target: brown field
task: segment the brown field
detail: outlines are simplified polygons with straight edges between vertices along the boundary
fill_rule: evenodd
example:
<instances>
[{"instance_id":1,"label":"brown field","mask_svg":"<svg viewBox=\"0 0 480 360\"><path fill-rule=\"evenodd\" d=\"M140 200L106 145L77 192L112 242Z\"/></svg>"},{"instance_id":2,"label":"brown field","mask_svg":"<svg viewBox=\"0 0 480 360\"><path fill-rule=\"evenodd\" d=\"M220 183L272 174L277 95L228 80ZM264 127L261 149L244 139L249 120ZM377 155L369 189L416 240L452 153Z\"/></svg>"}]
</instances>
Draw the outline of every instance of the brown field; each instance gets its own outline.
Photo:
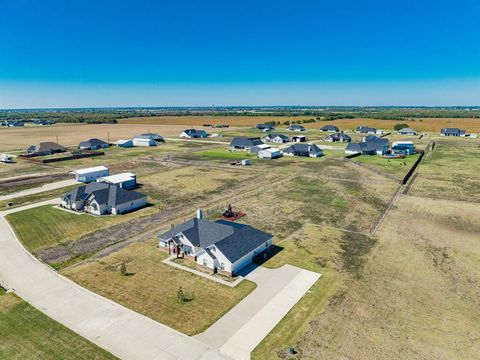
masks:
<instances>
[{"instance_id":1,"label":"brown field","mask_svg":"<svg viewBox=\"0 0 480 360\"><path fill-rule=\"evenodd\" d=\"M378 237L378 244L371 253L360 278L349 281L347 286L330 299L326 307L309 321L307 330L297 343L300 358L309 359L477 359L480 352L480 304L479 300L480 282L479 226L477 220L480 215L480 207L476 204L461 204L408 196L404 196L383 227ZM462 221L445 221L456 219L462 212Z\"/></svg>"},{"instance_id":2,"label":"brown field","mask_svg":"<svg viewBox=\"0 0 480 360\"><path fill-rule=\"evenodd\" d=\"M140 133L151 132L156 132L167 137L178 137L185 128L183 125L172 126L174 125L130 124L122 123L118 124L58 124L48 127L36 127L4 128L0 129L0 151L25 150L29 145L44 141L55 141L58 135L58 141L61 145L68 146L77 146L81 141L96 137L107 141L109 136L111 141L130 138Z\"/></svg>"},{"instance_id":3,"label":"brown field","mask_svg":"<svg viewBox=\"0 0 480 360\"><path fill-rule=\"evenodd\" d=\"M457 127L465 129L469 132L480 133L480 119L476 118L418 118L414 120L392 120L366 119L359 118L355 119L341 119L330 121L319 121L315 123L302 124L307 128L319 128L327 124L332 124L337 126L342 130L349 130L361 125L369 126L387 130L392 130L394 125L398 123L406 123L418 132L439 132L441 128L450 127ZM312 118L311 116L285 117L263 116L259 117L241 116L158 116L145 118L132 118L120 120L120 124L157 125L171 125L200 126L205 123L212 124L228 124L232 126L253 126L256 124L271 121L295 121Z\"/></svg>"}]
</instances>

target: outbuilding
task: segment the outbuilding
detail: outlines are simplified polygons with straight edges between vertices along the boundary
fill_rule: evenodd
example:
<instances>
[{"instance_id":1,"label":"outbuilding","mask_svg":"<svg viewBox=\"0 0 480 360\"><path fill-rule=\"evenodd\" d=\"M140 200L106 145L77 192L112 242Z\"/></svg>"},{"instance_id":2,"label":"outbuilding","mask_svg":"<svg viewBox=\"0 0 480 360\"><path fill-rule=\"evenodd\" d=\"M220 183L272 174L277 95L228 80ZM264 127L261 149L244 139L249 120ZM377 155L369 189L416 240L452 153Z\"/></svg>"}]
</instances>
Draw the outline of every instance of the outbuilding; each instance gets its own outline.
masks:
<instances>
[{"instance_id":1,"label":"outbuilding","mask_svg":"<svg viewBox=\"0 0 480 360\"><path fill-rule=\"evenodd\" d=\"M135 188L137 187L136 176L135 174L131 173L119 173L121 174L117 174L109 176L101 177L97 179L97 182L102 182L110 184L117 185L124 189L130 189Z\"/></svg>"},{"instance_id":2,"label":"outbuilding","mask_svg":"<svg viewBox=\"0 0 480 360\"><path fill-rule=\"evenodd\" d=\"M257 153L258 158L261 159L273 159L278 158L282 156L282 152L279 149L269 148L268 149L262 150Z\"/></svg>"},{"instance_id":3,"label":"outbuilding","mask_svg":"<svg viewBox=\"0 0 480 360\"><path fill-rule=\"evenodd\" d=\"M87 183L94 181L95 181L99 178L104 177L109 175L109 170L107 167L103 166L95 166L97 167L93 167L75 170L74 170L69 173L75 175L75 177L76 181L80 182Z\"/></svg>"},{"instance_id":4,"label":"outbuilding","mask_svg":"<svg viewBox=\"0 0 480 360\"><path fill-rule=\"evenodd\" d=\"M306 142L306 136L302 135L296 135L292 137L292 142Z\"/></svg>"},{"instance_id":5,"label":"outbuilding","mask_svg":"<svg viewBox=\"0 0 480 360\"><path fill-rule=\"evenodd\" d=\"M154 140L148 137L144 137L141 136L133 138L133 145L136 146L141 146L146 147L157 146L157 142Z\"/></svg>"}]
</instances>

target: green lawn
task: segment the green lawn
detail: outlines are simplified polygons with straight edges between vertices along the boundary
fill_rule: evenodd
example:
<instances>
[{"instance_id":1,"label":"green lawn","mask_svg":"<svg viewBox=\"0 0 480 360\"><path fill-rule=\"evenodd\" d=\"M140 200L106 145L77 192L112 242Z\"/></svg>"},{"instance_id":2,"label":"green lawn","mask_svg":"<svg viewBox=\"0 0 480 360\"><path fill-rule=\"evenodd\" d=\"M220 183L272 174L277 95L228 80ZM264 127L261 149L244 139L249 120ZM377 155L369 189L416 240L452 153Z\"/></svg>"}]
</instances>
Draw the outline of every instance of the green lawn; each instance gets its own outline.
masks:
<instances>
[{"instance_id":1,"label":"green lawn","mask_svg":"<svg viewBox=\"0 0 480 360\"><path fill-rule=\"evenodd\" d=\"M7 219L15 231L18 237L30 252L34 252L40 249L49 247L69 241L77 240L82 236L86 234L112 225L135 215L139 211L125 215L98 217L86 214L75 214L56 208L51 205L47 205L7 215Z\"/></svg>"},{"instance_id":2,"label":"green lawn","mask_svg":"<svg viewBox=\"0 0 480 360\"><path fill-rule=\"evenodd\" d=\"M0 208L4 208L9 202L15 204L9 208L21 206L38 202L55 198L60 196L60 195L70 191L74 189L78 185L72 185L64 188L56 189L35 194L29 195L7 200L0 201Z\"/></svg>"},{"instance_id":3,"label":"green lawn","mask_svg":"<svg viewBox=\"0 0 480 360\"><path fill-rule=\"evenodd\" d=\"M195 157L201 160L234 160L251 159L255 159L257 155L244 151L240 151L232 152L226 149L212 149L208 150L204 150L193 153Z\"/></svg>"},{"instance_id":4,"label":"green lawn","mask_svg":"<svg viewBox=\"0 0 480 360\"><path fill-rule=\"evenodd\" d=\"M0 359L19 360L27 359L58 360L116 359L113 355L112 355L53 320L49 318L13 294L5 294L0 291Z\"/></svg>"}]
</instances>

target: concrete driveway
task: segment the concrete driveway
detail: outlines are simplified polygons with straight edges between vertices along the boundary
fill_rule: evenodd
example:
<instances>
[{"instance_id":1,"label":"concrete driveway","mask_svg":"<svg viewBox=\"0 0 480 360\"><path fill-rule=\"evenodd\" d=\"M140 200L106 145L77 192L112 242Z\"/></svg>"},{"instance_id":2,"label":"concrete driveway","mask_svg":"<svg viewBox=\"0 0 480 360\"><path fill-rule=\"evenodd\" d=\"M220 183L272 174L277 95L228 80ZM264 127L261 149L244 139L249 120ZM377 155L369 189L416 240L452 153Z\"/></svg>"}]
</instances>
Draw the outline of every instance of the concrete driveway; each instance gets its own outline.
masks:
<instances>
[{"instance_id":1,"label":"concrete driveway","mask_svg":"<svg viewBox=\"0 0 480 360\"><path fill-rule=\"evenodd\" d=\"M77 180L71 179L60 181L46 184L40 187L33 188L10 194L6 195L0 196L0 201L3 201L12 199L25 196L39 193L57 189L77 184L81 184L76 181Z\"/></svg>"},{"instance_id":2,"label":"concrete driveway","mask_svg":"<svg viewBox=\"0 0 480 360\"><path fill-rule=\"evenodd\" d=\"M277 269L269 269L261 267L257 267L250 271L245 277L257 284L257 288L231 310L204 332L196 336L197 339L227 355L234 359L250 359L250 354L263 339L291 309L319 278L320 274L289 265L285 265Z\"/></svg>"},{"instance_id":3,"label":"concrete driveway","mask_svg":"<svg viewBox=\"0 0 480 360\"><path fill-rule=\"evenodd\" d=\"M0 278L22 298L47 315L84 337L122 359L163 360L175 359L180 360L207 360L228 359L228 357L193 338L176 331L83 288L59 274L33 257L20 243L8 223L4 218L5 213L0 213ZM12 209L9 213L19 211L25 208Z\"/></svg>"}]
</instances>

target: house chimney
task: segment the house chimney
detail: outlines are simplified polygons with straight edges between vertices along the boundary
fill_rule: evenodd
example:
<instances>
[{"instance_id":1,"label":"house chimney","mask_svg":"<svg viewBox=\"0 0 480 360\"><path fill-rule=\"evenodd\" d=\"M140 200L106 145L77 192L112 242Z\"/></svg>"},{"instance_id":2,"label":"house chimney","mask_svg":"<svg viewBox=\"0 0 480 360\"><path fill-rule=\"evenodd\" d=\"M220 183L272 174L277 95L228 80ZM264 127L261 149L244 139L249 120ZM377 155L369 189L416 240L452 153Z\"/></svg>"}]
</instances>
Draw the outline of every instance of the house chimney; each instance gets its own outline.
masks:
<instances>
[{"instance_id":1,"label":"house chimney","mask_svg":"<svg viewBox=\"0 0 480 360\"><path fill-rule=\"evenodd\" d=\"M203 217L203 212L201 208L198 208L197 211L197 219L200 219L200 221Z\"/></svg>"}]
</instances>

